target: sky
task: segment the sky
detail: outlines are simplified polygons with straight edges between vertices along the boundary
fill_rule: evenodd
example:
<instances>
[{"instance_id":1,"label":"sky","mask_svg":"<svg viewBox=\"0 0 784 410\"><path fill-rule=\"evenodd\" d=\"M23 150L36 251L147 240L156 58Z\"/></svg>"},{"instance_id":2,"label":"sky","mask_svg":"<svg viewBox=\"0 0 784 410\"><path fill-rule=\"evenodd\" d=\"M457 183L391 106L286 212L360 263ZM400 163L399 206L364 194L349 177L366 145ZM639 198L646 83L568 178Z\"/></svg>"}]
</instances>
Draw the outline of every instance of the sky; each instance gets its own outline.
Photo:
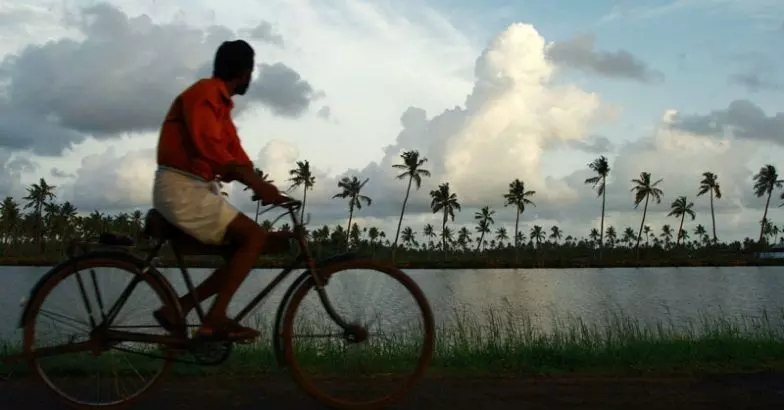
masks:
<instances>
[{"instance_id":1,"label":"sky","mask_svg":"<svg viewBox=\"0 0 784 410\"><path fill-rule=\"evenodd\" d=\"M687 231L701 224L710 229L709 198L696 196L702 172L716 172L724 196L715 202L717 230L720 241L756 237L765 200L754 196L752 176L766 163L781 167L784 139L783 54L776 48L784 37L784 2L773 0L573 0L468 2L464 0L232 0L149 0L93 1L0 0L0 167L0 196L24 197L26 187L42 178L56 186L57 199L71 201L80 211L113 213L150 207L158 127L172 100L192 82L209 75L215 50L222 41L243 37L255 47L258 67L247 95L235 97L234 120L247 153L282 188L289 188L288 173L298 159L311 162L317 182L307 201L312 225L345 223L349 213L345 201L333 199L340 177L370 178L363 191L374 203L355 212L359 226L377 226L393 236L406 187L394 168L404 150L416 149L429 160L424 167L433 173L411 197L403 224L420 234L425 223L441 224L429 209L429 191L447 181L463 206L453 226L474 225L474 213L485 204L496 210L495 225L513 229L515 210L502 204L509 183L517 177L536 193L520 220L524 233L534 225L561 227L565 234L582 237L599 224L601 201L585 179L593 175L586 165L601 154L610 160L606 225L638 229L643 207L634 207L631 180L648 171L664 192L661 203L651 203L646 221L658 233L662 224L679 222L666 214L672 201L683 194L696 205L697 219L685 221ZM227 187L230 202L251 215L256 206L236 182ZM774 196L769 217L774 224L784 224L778 193Z\"/></svg>"}]
</instances>

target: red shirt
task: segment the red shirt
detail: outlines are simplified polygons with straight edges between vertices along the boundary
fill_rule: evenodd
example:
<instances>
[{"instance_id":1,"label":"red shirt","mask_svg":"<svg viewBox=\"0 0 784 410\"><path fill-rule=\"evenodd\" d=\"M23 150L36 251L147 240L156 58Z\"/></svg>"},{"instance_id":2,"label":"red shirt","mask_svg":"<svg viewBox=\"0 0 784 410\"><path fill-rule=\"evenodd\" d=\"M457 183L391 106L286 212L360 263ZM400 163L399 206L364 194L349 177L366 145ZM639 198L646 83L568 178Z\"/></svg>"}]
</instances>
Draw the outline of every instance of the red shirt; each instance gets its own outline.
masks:
<instances>
[{"instance_id":1,"label":"red shirt","mask_svg":"<svg viewBox=\"0 0 784 410\"><path fill-rule=\"evenodd\" d=\"M165 118L160 133L157 151L157 164L188 172L208 180L213 180L222 168L230 163L250 165L252 164L241 144L231 116L233 102L222 80L216 78L200 79L181 93L173 102Z\"/></svg>"}]
</instances>

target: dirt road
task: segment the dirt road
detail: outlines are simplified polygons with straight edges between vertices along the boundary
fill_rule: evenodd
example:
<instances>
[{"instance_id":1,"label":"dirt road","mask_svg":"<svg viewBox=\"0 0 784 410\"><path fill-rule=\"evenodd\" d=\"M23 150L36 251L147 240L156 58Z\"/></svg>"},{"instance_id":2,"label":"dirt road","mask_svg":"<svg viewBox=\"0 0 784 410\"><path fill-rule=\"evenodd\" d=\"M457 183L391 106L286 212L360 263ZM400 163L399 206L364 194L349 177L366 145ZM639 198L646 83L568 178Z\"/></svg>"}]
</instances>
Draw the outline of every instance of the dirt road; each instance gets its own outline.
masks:
<instances>
[{"instance_id":1,"label":"dirt road","mask_svg":"<svg viewBox=\"0 0 784 410\"><path fill-rule=\"evenodd\" d=\"M691 409L784 409L784 374L766 374L719 376L696 378L566 378L560 377L477 379L440 379L430 378L422 381L406 400L393 408L410 410L449 409L527 409L594 409L598 410ZM179 409L223 410L298 409L320 409L324 408L300 392L294 384L285 378L267 379L226 379L212 378L182 379L167 377L155 390L135 404L131 409L150 410ZM0 381L0 409L49 410L64 409L43 386L30 380Z\"/></svg>"}]
</instances>

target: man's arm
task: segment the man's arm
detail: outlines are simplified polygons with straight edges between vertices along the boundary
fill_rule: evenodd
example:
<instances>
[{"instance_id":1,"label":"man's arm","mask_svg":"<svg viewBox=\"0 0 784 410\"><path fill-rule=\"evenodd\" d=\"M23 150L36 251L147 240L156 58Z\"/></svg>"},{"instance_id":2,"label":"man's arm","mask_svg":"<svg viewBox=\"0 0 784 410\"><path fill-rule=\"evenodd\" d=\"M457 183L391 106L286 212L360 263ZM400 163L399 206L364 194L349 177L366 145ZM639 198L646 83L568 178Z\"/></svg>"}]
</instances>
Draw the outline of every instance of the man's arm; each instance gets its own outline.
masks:
<instances>
[{"instance_id":1,"label":"man's arm","mask_svg":"<svg viewBox=\"0 0 784 410\"><path fill-rule=\"evenodd\" d=\"M251 188L255 194L259 196L262 201L269 203L277 203L286 199L281 198L279 190L273 185L263 180L255 171L252 165L234 163L227 166L225 171L226 175L230 178L239 182Z\"/></svg>"}]
</instances>

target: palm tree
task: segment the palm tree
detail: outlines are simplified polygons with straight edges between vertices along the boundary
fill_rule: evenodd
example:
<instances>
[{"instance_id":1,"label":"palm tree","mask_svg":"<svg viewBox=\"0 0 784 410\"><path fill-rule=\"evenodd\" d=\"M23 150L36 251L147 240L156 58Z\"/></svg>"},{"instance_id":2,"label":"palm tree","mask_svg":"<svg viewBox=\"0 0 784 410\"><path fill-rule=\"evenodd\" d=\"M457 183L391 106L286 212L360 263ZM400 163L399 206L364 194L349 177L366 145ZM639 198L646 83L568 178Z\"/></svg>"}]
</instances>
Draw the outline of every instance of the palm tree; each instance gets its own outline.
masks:
<instances>
[{"instance_id":1,"label":"palm tree","mask_svg":"<svg viewBox=\"0 0 784 410\"><path fill-rule=\"evenodd\" d=\"M666 216L674 216L680 218L679 232L676 242L676 246L679 245L680 240L682 235L680 233L683 229L683 223L686 215L690 216L693 221L695 219L696 215L693 209L695 203L691 202L687 202L687 196L679 196L676 200L672 202L670 211Z\"/></svg>"},{"instance_id":2,"label":"palm tree","mask_svg":"<svg viewBox=\"0 0 784 410\"><path fill-rule=\"evenodd\" d=\"M429 222L428 224L426 224L423 230L423 233L428 240L431 246L431 251L432 249L432 239L436 237L435 231L433 227ZM424 242L423 245L425 245Z\"/></svg>"},{"instance_id":3,"label":"palm tree","mask_svg":"<svg viewBox=\"0 0 784 410\"><path fill-rule=\"evenodd\" d=\"M508 236L507 231L505 227L501 226L496 231L496 238L495 238L498 242L498 247L501 248L503 244L503 242L507 240Z\"/></svg>"},{"instance_id":4,"label":"palm tree","mask_svg":"<svg viewBox=\"0 0 784 410\"><path fill-rule=\"evenodd\" d=\"M28 195L23 198L27 202L24 208L26 209L33 208L34 212L34 221L35 242L40 245L42 254L45 250L45 245L43 240L42 217L42 211L45 205L55 198L54 190L56 186L50 185L41 177L38 183L28 187L27 190Z\"/></svg>"},{"instance_id":5,"label":"palm tree","mask_svg":"<svg viewBox=\"0 0 784 410\"><path fill-rule=\"evenodd\" d=\"M395 178L402 179L408 178L408 184L402 207L393 245L392 261L395 262L398 239L400 230L411 188L413 182L415 182L417 191L421 187L422 177L430 177L430 172L422 167L428 160L424 157L420 158L419 152L415 150L402 152L400 156L403 160L403 164L394 164L393 168L406 170Z\"/></svg>"},{"instance_id":6,"label":"palm tree","mask_svg":"<svg viewBox=\"0 0 784 410\"><path fill-rule=\"evenodd\" d=\"M446 230L447 218L450 217L453 222L455 209L459 212L461 208L456 195L450 191L449 183L441 183L437 189L429 191L432 198L431 205L432 213L443 212L442 230L442 243L444 254L444 259L446 259L447 252L446 241L446 235L443 234Z\"/></svg>"},{"instance_id":7,"label":"palm tree","mask_svg":"<svg viewBox=\"0 0 784 410\"><path fill-rule=\"evenodd\" d=\"M627 227L623 232L622 240L630 246L631 244L635 239L635 234L633 228L629 227Z\"/></svg>"},{"instance_id":8,"label":"palm tree","mask_svg":"<svg viewBox=\"0 0 784 410\"><path fill-rule=\"evenodd\" d=\"M599 230L600 234L599 242L600 246L600 252L599 257L601 261L603 250L603 241L604 225L606 196L606 178L610 171L609 163L606 157L602 155L587 166L598 175L585 180L585 184L590 184L597 189L597 195L602 197L602 204L600 228Z\"/></svg>"},{"instance_id":9,"label":"palm tree","mask_svg":"<svg viewBox=\"0 0 784 410\"><path fill-rule=\"evenodd\" d=\"M478 226L476 229L480 236L477 246L476 251L479 251L484 239L485 234L490 232L490 225L494 224L493 214L495 214L495 210L491 210L489 206L485 206L475 213L474 219L478 221Z\"/></svg>"},{"instance_id":10,"label":"palm tree","mask_svg":"<svg viewBox=\"0 0 784 410\"><path fill-rule=\"evenodd\" d=\"M535 225L531 228L529 236L532 241L535 241L537 248L539 248L540 243L545 239L545 235L543 230L541 226L537 225Z\"/></svg>"},{"instance_id":11,"label":"palm tree","mask_svg":"<svg viewBox=\"0 0 784 410\"><path fill-rule=\"evenodd\" d=\"M351 225L353 217L354 209L361 209L363 201L368 206L370 206L372 202L371 198L361 194L361 190L369 180L368 178L361 182L355 175L350 178L348 177L343 177L337 184L342 191L332 196L332 199L336 198L349 199L349 216L348 225L346 229L347 234L351 234ZM347 235L346 246L348 248L350 241L350 235Z\"/></svg>"},{"instance_id":12,"label":"palm tree","mask_svg":"<svg viewBox=\"0 0 784 410\"><path fill-rule=\"evenodd\" d=\"M306 161L296 161L297 168L292 169L288 172L291 177L288 181L292 182L292 183L289 189L293 189L302 186L303 188L303 197L300 220L304 222L304 213L306 204L307 190L312 189L315 183L315 177L312 173L310 166L309 161L305 160Z\"/></svg>"},{"instance_id":13,"label":"palm tree","mask_svg":"<svg viewBox=\"0 0 784 410\"><path fill-rule=\"evenodd\" d=\"M403 228L402 236L401 239L403 240L403 244L409 247L413 246L411 245L416 245L416 233L410 226L406 226L408 227Z\"/></svg>"},{"instance_id":14,"label":"palm tree","mask_svg":"<svg viewBox=\"0 0 784 410\"><path fill-rule=\"evenodd\" d=\"M662 226L662 232L660 235L663 239L664 237L665 247L668 247L670 243L673 233L672 235L672 230L669 224L666 224Z\"/></svg>"},{"instance_id":15,"label":"palm tree","mask_svg":"<svg viewBox=\"0 0 784 410\"><path fill-rule=\"evenodd\" d=\"M713 231L713 240L715 244L717 242L716 225L715 221L714 204L713 205L714 197L720 200L721 196L720 184L717 181L717 176L711 172L703 172L703 178L700 182L700 188L697 195L698 197L706 193L710 193L710 202Z\"/></svg>"},{"instance_id":16,"label":"palm tree","mask_svg":"<svg viewBox=\"0 0 784 410\"><path fill-rule=\"evenodd\" d=\"M631 190L635 192L635 196L634 201L636 209L641 202L645 199L644 211L639 231L636 239L636 243L635 247L637 252L637 256L639 259L639 244L645 219L647 213L647 209L650 198L652 195L657 204L661 202L661 196L664 192L656 186L662 181L662 178L652 183L650 173L646 172L642 172L639 179L633 179L632 182L636 184Z\"/></svg>"},{"instance_id":17,"label":"palm tree","mask_svg":"<svg viewBox=\"0 0 784 410\"><path fill-rule=\"evenodd\" d=\"M515 239L515 263L518 263L519 243L517 239L519 229L519 217L524 211L527 204L535 206L535 203L527 198L534 195L535 191L530 190L526 191L524 183L518 179L516 179L509 184L508 192L504 194L505 202L504 206L514 205L516 210L515 231L514 235Z\"/></svg>"},{"instance_id":18,"label":"palm tree","mask_svg":"<svg viewBox=\"0 0 784 410\"><path fill-rule=\"evenodd\" d=\"M470 232L467 227L463 226L458 232L458 236L457 240L458 244L460 244L464 251L468 250L467 249L468 243L472 242L471 241Z\"/></svg>"},{"instance_id":19,"label":"palm tree","mask_svg":"<svg viewBox=\"0 0 784 410\"><path fill-rule=\"evenodd\" d=\"M754 189L756 197L761 197L767 194L767 198L762 220L763 221L767 221L767 214L771 196L774 189L784 187L784 180L779 180L776 168L772 165L769 164L762 167L759 172L753 177L754 183ZM759 242L760 244L764 239L763 235L764 233L765 224L761 223Z\"/></svg>"},{"instance_id":20,"label":"palm tree","mask_svg":"<svg viewBox=\"0 0 784 410\"><path fill-rule=\"evenodd\" d=\"M696 228L695 229L694 233L703 240L704 244L706 244L709 242L709 238L706 233L705 227L701 224L698 224Z\"/></svg>"},{"instance_id":21,"label":"palm tree","mask_svg":"<svg viewBox=\"0 0 784 410\"><path fill-rule=\"evenodd\" d=\"M645 225L643 229L643 233L645 234L646 240L646 247L648 247L651 233L651 228L649 225Z\"/></svg>"},{"instance_id":22,"label":"palm tree","mask_svg":"<svg viewBox=\"0 0 784 410\"><path fill-rule=\"evenodd\" d=\"M596 228L592 228L590 232L589 233L589 237L592 242L598 242L598 241L601 236L601 235Z\"/></svg>"},{"instance_id":23,"label":"palm tree","mask_svg":"<svg viewBox=\"0 0 784 410\"><path fill-rule=\"evenodd\" d=\"M615 244L617 236L616 229L612 226L608 226L606 230L606 235L608 238L608 242L610 247L613 248Z\"/></svg>"},{"instance_id":24,"label":"palm tree","mask_svg":"<svg viewBox=\"0 0 784 410\"><path fill-rule=\"evenodd\" d=\"M14 234L20 224L22 215L19 206L11 196L5 198L0 206L0 243L7 245L10 242L14 239Z\"/></svg>"},{"instance_id":25,"label":"palm tree","mask_svg":"<svg viewBox=\"0 0 784 410\"><path fill-rule=\"evenodd\" d=\"M254 172L264 181L269 183L273 183L274 181L270 179L270 173L264 173L264 171L258 168L254 168ZM257 205L254 220L258 225L258 217L259 217L261 201L256 201ZM247 185L242 191L246 191L251 188Z\"/></svg>"},{"instance_id":26,"label":"palm tree","mask_svg":"<svg viewBox=\"0 0 784 410\"><path fill-rule=\"evenodd\" d=\"M556 245L558 242L562 237L563 232L561 230L558 226L552 226L551 229L551 233L549 237L549 238L553 240Z\"/></svg>"},{"instance_id":27,"label":"palm tree","mask_svg":"<svg viewBox=\"0 0 784 410\"><path fill-rule=\"evenodd\" d=\"M368 231L369 244L370 244L372 252L372 255L374 258L375 254L375 242L378 237L379 237L380 233L379 229L375 227L371 227Z\"/></svg>"}]
</instances>

